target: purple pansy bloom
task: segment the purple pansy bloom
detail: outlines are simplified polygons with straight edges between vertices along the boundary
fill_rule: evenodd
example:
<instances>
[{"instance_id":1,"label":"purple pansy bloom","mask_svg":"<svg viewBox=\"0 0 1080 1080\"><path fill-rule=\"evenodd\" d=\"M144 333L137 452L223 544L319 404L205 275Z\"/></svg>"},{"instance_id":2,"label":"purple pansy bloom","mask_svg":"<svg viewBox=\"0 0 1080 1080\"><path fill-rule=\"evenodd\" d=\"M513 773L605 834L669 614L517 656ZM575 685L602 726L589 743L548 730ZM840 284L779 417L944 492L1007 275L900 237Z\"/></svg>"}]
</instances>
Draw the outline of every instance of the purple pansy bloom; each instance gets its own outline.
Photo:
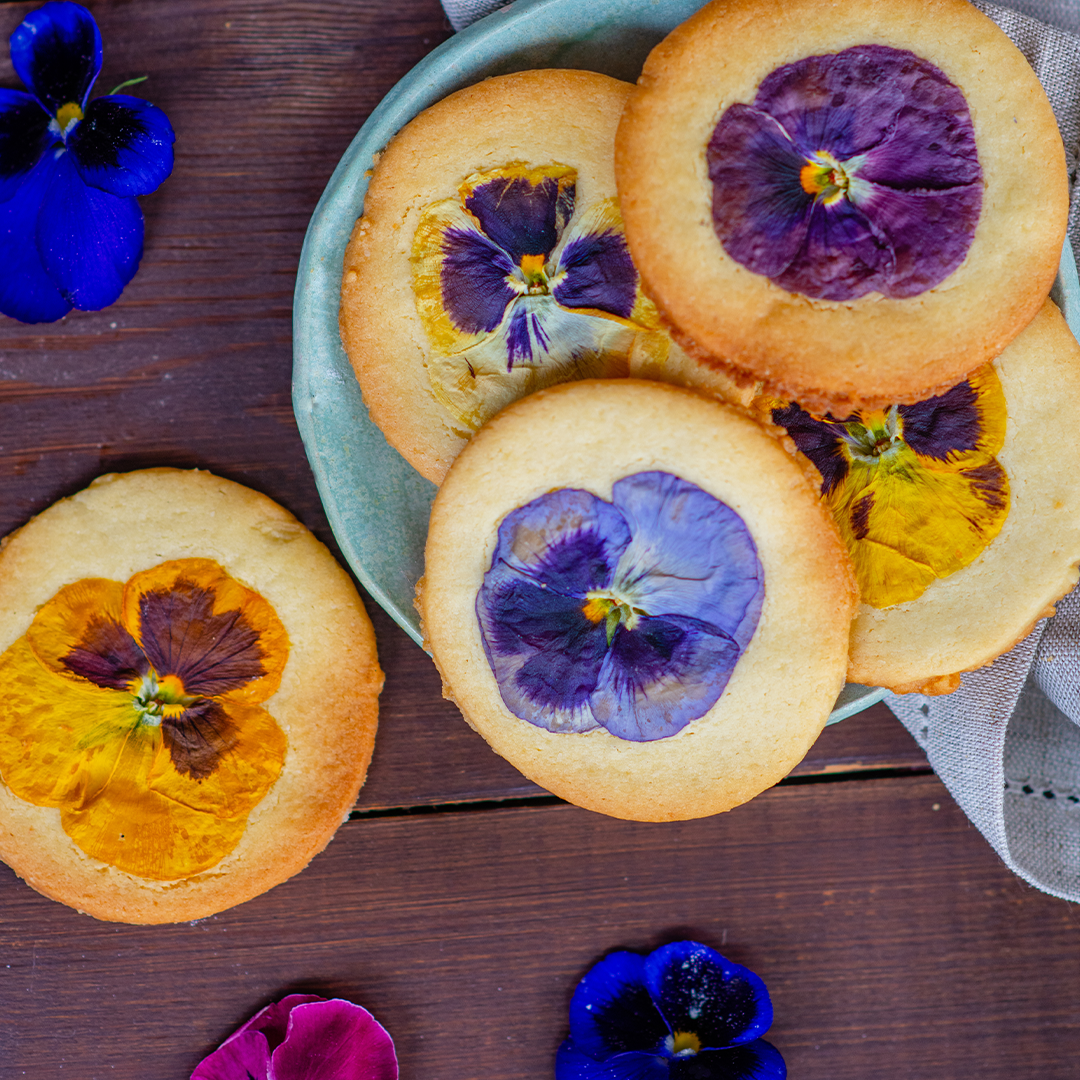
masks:
<instances>
[{"instance_id":1,"label":"purple pansy bloom","mask_svg":"<svg viewBox=\"0 0 1080 1080\"><path fill-rule=\"evenodd\" d=\"M631 952L614 952L593 967L578 985L570 1004L570 1035L557 1052L555 1080L784 1080L787 1071L783 1058L773 1046L760 1037L772 1023L772 1006L764 982L749 969L734 963L708 947L690 940L665 945L645 957Z\"/></svg>"},{"instance_id":2,"label":"purple pansy bloom","mask_svg":"<svg viewBox=\"0 0 1080 1080\"><path fill-rule=\"evenodd\" d=\"M25 322L53 322L73 308L96 311L114 302L138 268L143 246L143 218L135 196L151 193L172 172L174 132L163 112L139 98L114 94L87 100L102 63L102 40L93 17L83 6L65 1L48 3L29 14L11 37L11 61L29 92L0 88L0 312Z\"/></svg>"},{"instance_id":3,"label":"purple pansy bloom","mask_svg":"<svg viewBox=\"0 0 1080 1080\"><path fill-rule=\"evenodd\" d=\"M726 252L736 261L787 290L815 298L845 302L874 290L889 298L912 297L936 286L961 264L970 246L982 204L982 180L971 117L963 94L937 67L907 51L867 44L828 55L808 57L775 70L761 82L753 104L735 104L724 112L707 147L708 169L713 185L713 223Z\"/></svg>"},{"instance_id":4,"label":"purple pansy bloom","mask_svg":"<svg viewBox=\"0 0 1080 1080\"><path fill-rule=\"evenodd\" d=\"M664 472L642 472L614 483L611 503L579 489L556 489L511 512L500 525L497 546L475 603L485 650L505 704L518 717L555 732L583 732L602 727L622 739L649 741L672 735L713 708L755 630L764 596L763 573L752 537L739 515L696 485Z\"/></svg>"},{"instance_id":5,"label":"purple pansy bloom","mask_svg":"<svg viewBox=\"0 0 1080 1080\"><path fill-rule=\"evenodd\" d=\"M313 995L294 994L261 1010L196 1067L190 1080L398 1080L398 1067L392 1040L384 1028L364 1008L340 999L327 1000Z\"/></svg>"}]
</instances>

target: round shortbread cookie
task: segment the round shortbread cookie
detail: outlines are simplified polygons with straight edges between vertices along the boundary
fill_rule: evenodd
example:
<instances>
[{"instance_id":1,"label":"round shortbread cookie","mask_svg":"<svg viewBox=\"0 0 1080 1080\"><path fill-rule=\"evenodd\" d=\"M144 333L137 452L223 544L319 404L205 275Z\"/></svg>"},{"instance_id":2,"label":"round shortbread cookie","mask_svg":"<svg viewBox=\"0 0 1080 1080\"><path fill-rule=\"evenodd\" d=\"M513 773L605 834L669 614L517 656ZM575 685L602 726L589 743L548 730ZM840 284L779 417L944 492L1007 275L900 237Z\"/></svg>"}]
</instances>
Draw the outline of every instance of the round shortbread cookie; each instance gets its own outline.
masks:
<instances>
[{"instance_id":1,"label":"round shortbread cookie","mask_svg":"<svg viewBox=\"0 0 1080 1080\"><path fill-rule=\"evenodd\" d=\"M370 415L392 444L421 474L438 484L455 455L478 427L509 402L557 381L625 375L632 353L655 357L671 346L653 305L642 295L622 234L612 158L615 130L631 85L597 73L571 70L534 70L492 78L454 93L421 113L395 136L378 160L344 259L340 317L341 339L357 376Z\"/></svg>"},{"instance_id":2,"label":"round shortbread cookie","mask_svg":"<svg viewBox=\"0 0 1080 1080\"><path fill-rule=\"evenodd\" d=\"M161 924L202 918L251 898L296 874L326 845L356 799L373 751L381 678L372 626L352 581L321 543L289 513L261 494L205 472L163 468L101 477L87 489L55 504L4 540L0 556L0 681L4 688L0 727L0 856L36 890L102 920ZM193 874L179 869L196 858L210 863ZM98 761L115 761L104 784Z\"/></svg>"},{"instance_id":3,"label":"round shortbread cookie","mask_svg":"<svg viewBox=\"0 0 1080 1080\"><path fill-rule=\"evenodd\" d=\"M1053 605L1076 585L1080 548L1080 428L1076 402L1080 402L1080 347L1055 305L1048 300L1038 315L993 363L1004 391L1008 416L1004 445L996 458L1008 477L1011 504L1001 530L975 561L950 575L933 581L916 600L877 609L862 603L853 626L849 680L887 687L899 692L947 692L959 686L959 673L985 666L1028 634L1039 619L1053 613Z\"/></svg>"},{"instance_id":4,"label":"round shortbread cookie","mask_svg":"<svg viewBox=\"0 0 1080 1080\"><path fill-rule=\"evenodd\" d=\"M418 605L426 640L450 696L476 731L525 775L572 803L612 816L642 820L675 820L711 815L744 802L782 778L802 758L822 728L844 683L850 626L856 600L848 558L805 465L761 425L741 412L685 389L635 379L562 384L514 404L483 428L457 459L434 502ZM683 649L703 645L697 629L730 600L737 613L726 626L741 648L724 684ZM607 542L629 523L631 539L605 588L590 549L573 554L593 534L572 524L585 511ZM547 596L558 606L565 636L537 651L533 644L551 635L530 622ZM556 566L590 566L597 589L569 589ZM523 702L537 680L556 704L523 720ZM685 637L665 636L676 611L691 615ZM616 673L612 680L582 672L602 655ZM759 562L750 576L744 542L748 535ZM676 723L658 717L665 700ZM635 634L660 643L652 654ZM720 574L725 586L702 598ZM742 606L750 579L758 591ZM577 699L593 685L587 708ZM550 526L557 517L570 532Z\"/></svg>"},{"instance_id":5,"label":"round shortbread cookie","mask_svg":"<svg viewBox=\"0 0 1080 1080\"><path fill-rule=\"evenodd\" d=\"M706 362L747 371L780 397L794 398L814 411L841 412L927 398L995 357L1037 312L1054 278L1065 230L1069 188L1061 139L1046 95L1024 57L995 24L963 0L866 0L842 5L831 0L714 0L654 49L624 113L616 144L616 172L628 241L647 290L686 348Z\"/></svg>"}]
</instances>

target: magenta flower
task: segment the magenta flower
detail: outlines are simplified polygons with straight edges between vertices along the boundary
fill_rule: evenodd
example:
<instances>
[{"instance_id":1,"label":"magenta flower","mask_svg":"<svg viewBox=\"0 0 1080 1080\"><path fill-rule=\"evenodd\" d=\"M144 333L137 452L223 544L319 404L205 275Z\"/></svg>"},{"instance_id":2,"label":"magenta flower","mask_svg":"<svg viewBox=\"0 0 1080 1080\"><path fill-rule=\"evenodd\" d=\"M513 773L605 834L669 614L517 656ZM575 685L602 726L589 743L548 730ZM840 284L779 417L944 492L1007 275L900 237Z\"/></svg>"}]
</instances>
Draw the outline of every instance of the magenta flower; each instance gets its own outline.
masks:
<instances>
[{"instance_id":1,"label":"magenta flower","mask_svg":"<svg viewBox=\"0 0 1080 1080\"><path fill-rule=\"evenodd\" d=\"M342 999L327 1000L313 995L293 994L266 1007L236 1031L222 1045L197 1066L190 1080L398 1080L398 1067L392 1039L386 1030L363 1008Z\"/></svg>"}]
</instances>

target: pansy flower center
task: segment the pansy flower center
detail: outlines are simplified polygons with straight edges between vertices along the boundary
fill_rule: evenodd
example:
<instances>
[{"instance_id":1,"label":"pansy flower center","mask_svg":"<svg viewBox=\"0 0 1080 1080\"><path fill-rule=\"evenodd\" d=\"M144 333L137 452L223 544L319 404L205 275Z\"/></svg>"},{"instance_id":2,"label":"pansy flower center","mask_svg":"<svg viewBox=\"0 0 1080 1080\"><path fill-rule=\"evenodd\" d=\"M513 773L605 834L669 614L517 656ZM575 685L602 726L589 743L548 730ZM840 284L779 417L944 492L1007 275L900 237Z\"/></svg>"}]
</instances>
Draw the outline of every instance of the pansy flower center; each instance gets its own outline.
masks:
<instances>
[{"instance_id":1,"label":"pansy flower center","mask_svg":"<svg viewBox=\"0 0 1080 1080\"><path fill-rule=\"evenodd\" d=\"M810 158L800 171L800 184L805 192L818 198L826 205L831 205L841 199L848 190L850 183L850 178L841 163L831 154L822 149Z\"/></svg>"},{"instance_id":2,"label":"pansy flower center","mask_svg":"<svg viewBox=\"0 0 1080 1080\"><path fill-rule=\"evenodd\" d=\"M546 257L542 254L527 254L521 257L519 267L525 282L527 293L531 295L546 295L550 292L548 277L545 269Z\"/></svg>"},{"instance_id":3,"label":"pansy flower center","mask_svg":"<svg viewBox=\"0 0 1080 1080\"><path fill-rule=\"evenodd\" d=\"M174 674L161 677L152 669L148 673L133 680L131 686L135 708L143 722L152 725L159 725L164 718L174 718L180 716L186 708L196 703L200 699L185 693L182 680Z\"/></svg>"},{"instance_id":4,"label":"pansy flower center","mask_svg":"<svg viewBox=\"0 0 1080 1080\"><path fill-rule=\"evenodd\" d=\"M889 454L896 455L903 444L903 425L898 406L894 405L887 410L878 410L861 414L855 419L849 419L843 426L841 433L853 460L872 463Z\"/></svg>"},{"instance_id":5,"label":"pansy flower center","mask_svg":"<svg viewBox=\"0 0 1080 1080\"><path fill-rule=\"evenodd\" d=\"M701 1051L701 1042L697 1035L692 1032L676 1031L666 1037L666 1048L669 1054L674 1057L692 1057Z\"/></svg>"},{"instance_id":6,"label":"pansy flower center","mask_svg":"<svg viewBox=\"0 0 1080 1080\"><path fill-rule=\"evenodd\" d=\"M59 109L54 119L50 124L50 129L53 133L65 139L72 130L84 117L83 110L77 102L68 102Z\"/></svg>"},{"instance_id":7,"label":"pansy flower center","mask_svg":"<svg viewBox=\"0 0 1080 1080\"><path fill-rule=\"evenodd\" d=\"M607 643L610 647L616 631L621 624L629 631L635 630L640 617L648 615L646 611L631 604L629 600L621 597L612 590L598 590L586 594L586 603L582 609L584 615L592 623L597 624L605 621Z\"/></svg>"}]
</instances>

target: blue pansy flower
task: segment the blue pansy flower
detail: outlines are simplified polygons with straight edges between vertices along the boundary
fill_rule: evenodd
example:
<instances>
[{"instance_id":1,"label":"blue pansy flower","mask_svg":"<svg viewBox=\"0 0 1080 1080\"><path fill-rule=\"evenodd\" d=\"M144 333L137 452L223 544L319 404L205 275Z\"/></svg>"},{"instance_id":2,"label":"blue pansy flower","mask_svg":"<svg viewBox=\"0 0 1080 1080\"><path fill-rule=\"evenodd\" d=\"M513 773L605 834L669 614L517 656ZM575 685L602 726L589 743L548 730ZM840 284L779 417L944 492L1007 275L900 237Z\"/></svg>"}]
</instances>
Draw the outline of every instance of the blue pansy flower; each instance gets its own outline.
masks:
<instances>
[{"instance_id":1,"label":"blue pansy flower","mask_svg":"<svg viewBox=\"0 0 1080 1080\"><path fill-rule=\"evenodd\" d=\"M30 14L11 36L11 62L29 92L0 88L0 312L25 322L53 322L73 308L96 311L114 302L137 269L143 247L143 217L135 197L153 192L172 170L174 133L165 113L141 99L119 93L87 100L102 63L102 39L91 13L76 3L51 1Z\"/></svg>"},{"instance_id":2,"label":"blue pansy flower","mask_svg":"<svg viewBox=\"0 0 1080 1080\"><path fill-rule=\"evenodd\" d=\"M713 708L756 628L764 595L763 572L750 531L735 511L695 485L661 470L627 476L614 483L610 502L582 489L556 489L509 513L500 525L496 549L475 603L484 647L506 707L520 718L555 732L583 732L602 727L618 737L645 742L672 735Z\"/></svg>"},{"instance_id":3,"label":"blue pansy flower","mask_svg":"<svg viewBox=\"0 0 1080 1080\"><path fill-rule=\"evenodd\" d=\"M570 1003L570 1034L556 1054L556 1080L784 1080L787 1070L781 1054L760 1036L772 1025L772 1008L766 985L754 972L691 940L665 945L647 956L629 952L614 952L592 968L579 984Z\"/></svg>"}]
</instances>

